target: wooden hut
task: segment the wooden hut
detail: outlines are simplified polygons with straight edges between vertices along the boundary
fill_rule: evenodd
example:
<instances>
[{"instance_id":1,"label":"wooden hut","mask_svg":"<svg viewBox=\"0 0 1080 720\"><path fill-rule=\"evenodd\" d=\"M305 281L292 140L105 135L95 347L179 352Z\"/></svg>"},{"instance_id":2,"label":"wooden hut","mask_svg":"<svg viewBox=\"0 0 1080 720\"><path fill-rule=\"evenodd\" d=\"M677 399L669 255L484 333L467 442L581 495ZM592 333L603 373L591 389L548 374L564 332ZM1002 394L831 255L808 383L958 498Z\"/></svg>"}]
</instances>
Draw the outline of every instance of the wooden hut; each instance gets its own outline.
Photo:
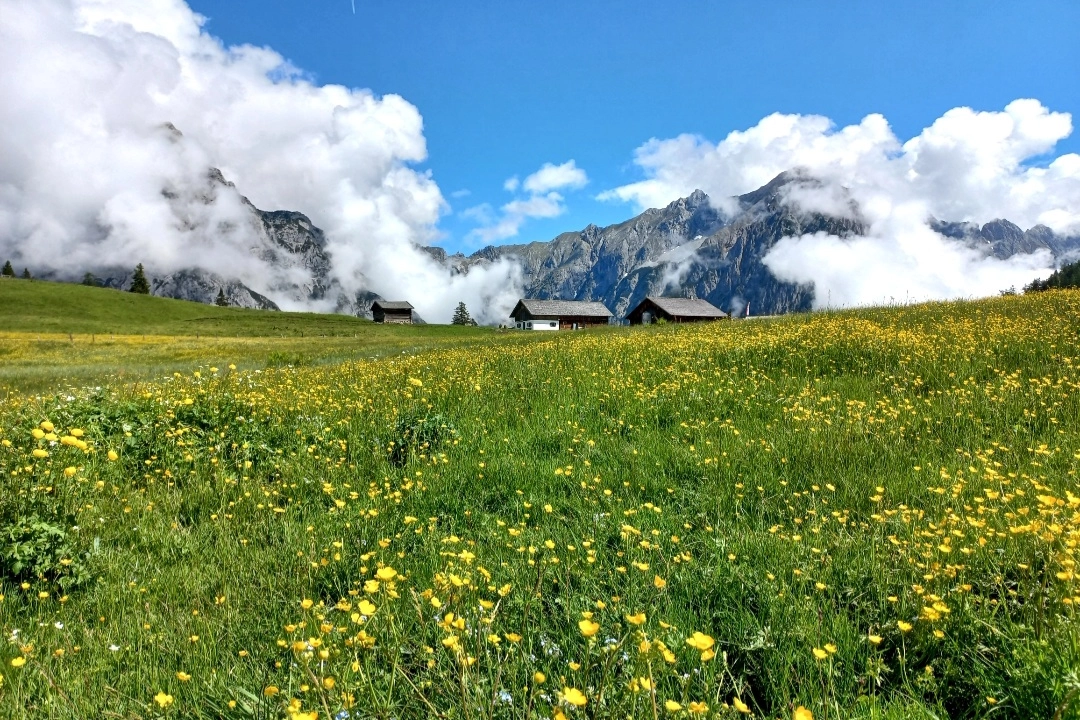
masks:
<instances>
[{"instance_id":1,"label":"wooden hut","mask_svg":"<svg viewBox=\"0 0 1080 720\"><path fill-rule=\"evenodd\" d=\"M374 321L380 323L390 323L409 324L413 323L413 307L408 301L390 301L380 300L373 303L371 307L372 316Z\"/></svg>"},{"instance_id":2,"label":"wooden hut","mask_svg":"<svg viewBox=\"0 0 1080 720\"><path fill-rule=\"evenodd\" d=\"M659 319L663 319L668 322L679 323L705 321L729 318L728 314L717 308L707 301L699 299L656 297L648 296L627 314L630 325L650 324Z\"/></svg>"},{"instance_id":3,"label":"wooden hut","mask_svg":"<svg viewBox=\"0 0 1080 720\"><path fill-rule=\"evenodd\" d=\"M613 314L601 302L525 299L520 299L510 315L515 321L516 329L549 331L582 329L609 324Z\"/></svg>"}]
</instances>

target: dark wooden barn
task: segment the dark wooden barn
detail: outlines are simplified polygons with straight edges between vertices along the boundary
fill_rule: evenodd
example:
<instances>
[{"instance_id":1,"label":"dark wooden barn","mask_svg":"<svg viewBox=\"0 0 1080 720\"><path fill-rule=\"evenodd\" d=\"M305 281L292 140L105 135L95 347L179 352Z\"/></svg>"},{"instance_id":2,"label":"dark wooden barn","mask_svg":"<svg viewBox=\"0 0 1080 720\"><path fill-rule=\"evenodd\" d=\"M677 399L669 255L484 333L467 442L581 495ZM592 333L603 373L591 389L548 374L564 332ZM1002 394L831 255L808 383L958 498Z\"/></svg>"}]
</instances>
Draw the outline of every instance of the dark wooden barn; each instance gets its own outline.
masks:
<instances>
[{"instance_id":1,"label":"dark wooden barn","mask_svg":"<svg viewBox=\"0 0 1080 720\"><path fill-rule=\"evenodd\" d=\"M707 301L699 299L656 297L648 296L627 314L630 325L650 324L659 319L663 319L668 322L679 323L705 321L729 318L728 314L717 308Z\"/></svg>"},{"instance_id":2,"label":"dark wooden barn","mask_svg":"<svg viewBox=\"0 0 1080 720\"><path fill-rule=\"evenodd\" d=\"M571 330L608 325L613 315L601 302L551 300L521 299L509 316L515 320L515 328L526 330Z\"/></svg>"},{"instance_id":3,"label":"dark wooden barn","mask_svg":"<svg viewBox=\"0 0 1080 720\"><path fill-rule=\"evenodd\" d=\"M372 316L374 321L380 323L392 323L409 324L413 323L413 307L409 302L403 301L387 301L381 300L373 303L371 307Z\"/></svg>"}]
</instances>

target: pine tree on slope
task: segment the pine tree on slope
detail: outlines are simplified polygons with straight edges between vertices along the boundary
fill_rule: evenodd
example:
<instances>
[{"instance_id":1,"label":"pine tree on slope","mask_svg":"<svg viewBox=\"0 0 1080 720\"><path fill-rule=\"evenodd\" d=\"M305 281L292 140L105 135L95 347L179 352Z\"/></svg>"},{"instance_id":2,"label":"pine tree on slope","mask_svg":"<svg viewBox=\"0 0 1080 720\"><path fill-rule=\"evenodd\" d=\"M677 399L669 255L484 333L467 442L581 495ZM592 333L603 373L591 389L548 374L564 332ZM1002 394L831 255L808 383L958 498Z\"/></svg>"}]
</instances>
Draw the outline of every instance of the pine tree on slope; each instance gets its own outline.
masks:
<instances>
[{"instance_id":1,"label":"pine tree on slope","mask_svg":"<svg viewBox=\"0 0 1080 720\"><path fill-rule=\"evenodd\" d=\"M470 315L464 302L459 302L459 303L454 313L451 323L453 325L472 325L474 323Z\"/></svg>"},{"instance_id":2,"label":"pine tree on slope","mask_svg":"<svg viewBox=\"0 0 1080 720\"><path fill-rule=\"evenodd\" d=\"M140 262L136 267L134 273L130 292L138 294L150 294L150 287L144 271L143 265Z\"/></svg>"}]
</instances>

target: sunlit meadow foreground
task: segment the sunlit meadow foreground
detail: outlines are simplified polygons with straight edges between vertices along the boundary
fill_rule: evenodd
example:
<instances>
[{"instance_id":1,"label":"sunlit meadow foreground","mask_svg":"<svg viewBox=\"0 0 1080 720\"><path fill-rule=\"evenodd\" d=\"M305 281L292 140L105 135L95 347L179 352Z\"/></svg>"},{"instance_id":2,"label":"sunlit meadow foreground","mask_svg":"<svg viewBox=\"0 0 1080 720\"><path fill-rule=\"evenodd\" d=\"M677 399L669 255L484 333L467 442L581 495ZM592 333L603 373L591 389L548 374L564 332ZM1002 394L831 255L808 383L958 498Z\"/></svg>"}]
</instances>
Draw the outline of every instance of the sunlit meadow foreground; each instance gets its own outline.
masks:
<instances>
[{"instance_id":1,"label":"sunlit meadow foreground","mask_svg":"<svg viewBox=\"0 0 1080 720\"><path fill-rule=\"evenodd\" d=\"M578 718L740 717L813 718L1074 718L1080 703L1075 546L1080 533L1079 292L735 323L575 333L526 344L494 343L342 365L241 372L204 366L160 382L52 397L9 396L0 410L2 564L0 713L5 717Z\"/></svg>"}]
</instances>

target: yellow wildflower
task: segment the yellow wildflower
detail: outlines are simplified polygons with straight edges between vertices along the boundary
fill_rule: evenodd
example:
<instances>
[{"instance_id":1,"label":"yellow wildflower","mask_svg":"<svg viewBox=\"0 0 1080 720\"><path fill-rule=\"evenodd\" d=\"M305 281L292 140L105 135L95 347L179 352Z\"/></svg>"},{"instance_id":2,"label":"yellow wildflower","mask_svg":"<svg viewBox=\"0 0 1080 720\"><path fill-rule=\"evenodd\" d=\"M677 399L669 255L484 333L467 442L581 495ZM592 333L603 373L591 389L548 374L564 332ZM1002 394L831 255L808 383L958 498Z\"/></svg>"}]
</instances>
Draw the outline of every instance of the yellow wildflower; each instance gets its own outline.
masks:
<instances>
[{"instance_id":1,"label":"yellow wildflower","mask_svg":"<svg viewBox=\"0 0 1080 720\"><path fill-rule=\"evenodd\" d=\"M576 707L584 707L587 703L587 699L581 690L571 687L564 687L561 693L562 698L568 703Z\"/></svg>"}]
</instances>

